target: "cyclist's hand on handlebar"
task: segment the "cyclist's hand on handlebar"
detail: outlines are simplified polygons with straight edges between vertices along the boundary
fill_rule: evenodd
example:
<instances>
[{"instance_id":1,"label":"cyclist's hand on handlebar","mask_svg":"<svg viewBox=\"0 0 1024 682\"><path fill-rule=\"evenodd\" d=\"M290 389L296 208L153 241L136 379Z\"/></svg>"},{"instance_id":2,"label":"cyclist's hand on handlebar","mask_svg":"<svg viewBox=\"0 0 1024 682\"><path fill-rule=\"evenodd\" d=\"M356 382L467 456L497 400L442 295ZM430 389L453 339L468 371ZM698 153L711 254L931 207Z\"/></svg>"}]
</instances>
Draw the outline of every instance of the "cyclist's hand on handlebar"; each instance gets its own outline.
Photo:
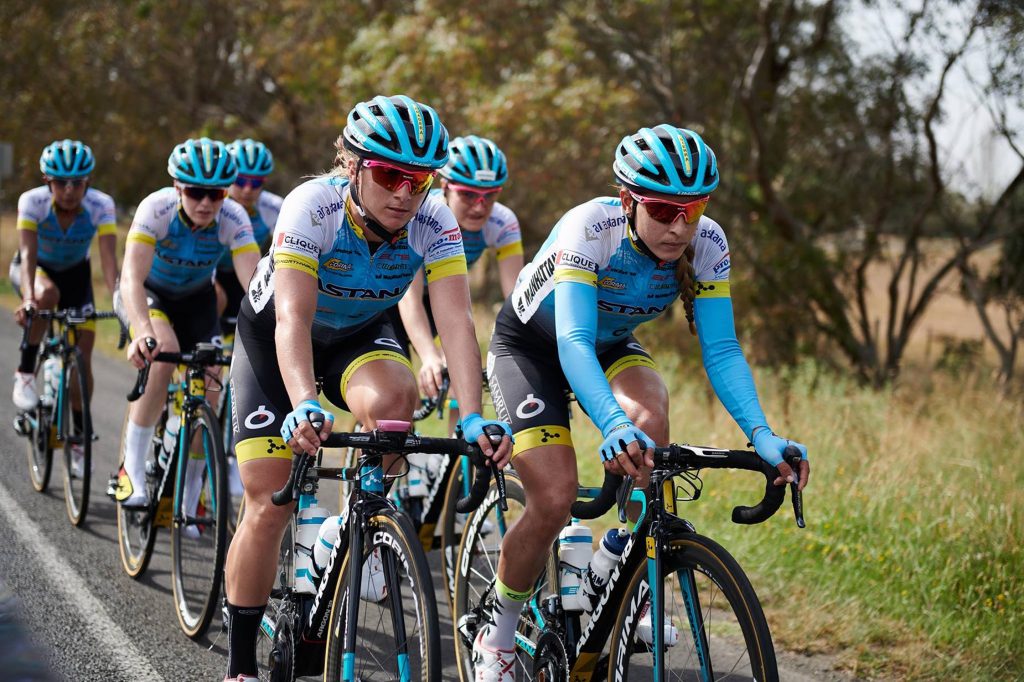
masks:
<instances>
[{"instance_id":1,"label":"cyclist's hand on handlebar","mask_svg":"<svg viewBox=\"0 0 1024 682\"><path fill-rule=\"evenodd\" d=\"M645 467L649 469L654 466L653 440L645 434L631 422L624 422L611 429L599 449L604 466L607 471L620 476L627 475L637 479L641 474L640 469Z\"/></svg>"},{"instance_id":2,"label":"cyclist's hand on handlebar","mask_svg":"<svg viewBox=\"0 0 1024 682\"><path fill-rule=\"evenodd\" d=\"M461 422L464 438L467 442L477 444L485 456L492 460L499 469L505 468L511 459L513 442L509 425L504 422L496 420L485 420L477 413L470 413L462 417ZM484 428L491 425L499 427L504 433L499 444L495 449L488 435L484 433Z\"/></svg>"},{"instance_id":3,"label":"cyclist's hand on handlebar","mask_svg":"<svg viewBox=\"0 0 1024 682\"><path fill-rule=\"evenodd\" d=\"M775 479L774 484L779 486L794 482L797 475L799 478L798 490L802 491L808 483L809 477L809 465L806 446L798 442L779 437L768 428L759 428L752 439L756 451L760 457L777 468L781 476ZM801 452L801 460L798 472L794 472L791 466L783 460L783 452L787 446L795 446Z\"/></svg>"},{"instance_id":4,"label":"cyclist's hand on handlebar","mask_svg":"<svg viewBox=\"0 0 1024 682\"><path fill-rule=\"evenodd\" d=\"M334 415L322 408L317 400L304 400L289 413L285 416L281 431L282 438L292 449L295 454L304 452L314 457L320 447L320 443L328 437L333 429ZM310 420L310 416L318 413L323 415L323 424L318 433Z\"/></svg>"},{"instance_id":5,"label":"cyclist's hand on handlebar","mask_svg":"<svg viewBox=\"0 0 1024 682\"><path fill-rule=\"evenodd\" d=\"M24 301L14 312L14 316L16 321L19 326L25 326L30 315L32 313L36 310L37 306L36 302L31 299Z\"/></svg>"},{"instance_id":6,"label":"cyclist's hand on handlebar","mask_svg":"<svg viewBox=\"0 0 1024 682\"><path fill-rule=\"evenodd\" d=\"M421 392L425 395L431 398L437 398L443 383L443 372L446 366L444 356L438 353L432 357L422 359L421 368L419 372L419 384Z\"/></svg>"},{"instance_id":7,"label":"cyclist's hand on handlebar","mask_svg":"<svg viewBox=\"0 0 1024 682\"><path fill-rule=\"evenodd\" d=\"M154 358L161 350L161 345L158 339L153 336L142 336L132 340L128 347L126 355L129 362L138 369L142 369L147 362L152 362Z\"/></svg>"}]
</instances>

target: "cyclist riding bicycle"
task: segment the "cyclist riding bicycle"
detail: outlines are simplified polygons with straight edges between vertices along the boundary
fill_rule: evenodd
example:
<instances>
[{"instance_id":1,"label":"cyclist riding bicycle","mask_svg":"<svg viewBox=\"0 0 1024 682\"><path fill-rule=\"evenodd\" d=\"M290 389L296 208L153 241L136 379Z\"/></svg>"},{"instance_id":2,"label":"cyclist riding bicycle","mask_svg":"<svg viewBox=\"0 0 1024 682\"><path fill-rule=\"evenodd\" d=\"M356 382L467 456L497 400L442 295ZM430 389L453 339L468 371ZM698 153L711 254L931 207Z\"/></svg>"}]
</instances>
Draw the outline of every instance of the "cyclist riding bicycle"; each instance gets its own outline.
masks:
<instances>
[{"instance_id":1,"label":"cyclist riding bicycle","mask_svg":"<svg viewBox=\"0 0 1024 682\"><path fill-rule=\"evenodd\" d=\"M508 178L506 157L493 141L472 135L453 139L449 147L450 156L447 164L440 170L441 188L430 191L431 196L442 198L452 211L460 227L468 269L478 261L487 249L495 249L503 298L509 295L523 266L523 251L519 222L513 211L496 200ZM442 373L446 362L443 352L434 344L437 330L422 277L416 277L398 307L402 316L395 316L396 328L407 351L410 341L421 360L419 383L423 394L436 398L443 382ZM449 412L452 426L457 418L457 407Z\"/></svg>"},{"instance_id":2,"label":"cyclist riding bicycle","mask_svg":"<svg viewBox=\"0 0 1024 682\"><path fill-rule=\"evenodd\" d=\"M503 537L491 623L482 628L472 648L477 681L514 681L514 640L519 612L545 562L550 547L567 520L578 489L576 457L570 433L567 393L570 389L604 437L600 452L606 471L633 476L642 487L653 463L652 446L669 443L668 393L652 359L632 334L637 326L662 314L678 296L683 299L691 332L698 336L707 373L715 392L762 458L780 469L779 486L795 475L781 457L788 441L773 433L760 407L751 372L736 338L729 284L730 254L722 227L702 213L720 180L714 154L696 132L663 124L625 137L616 149L613 170L620 183L619 197L597 197L569 211L560 219L532 262L527 265L497 318L486 364L498 418L510 421L515 438L515 466L530 502L521 518ZM801 488L808 482L806 447L796 444L804 455L799 474Z\"/></svg>"},{"instance_id":3,"label":"cyclist riding bicycle","mask_svg":"<svg viewBox=\"0 0 1024 682\"><path fill-rule=\"evenodd\" d=\"M10 266L9 279L24 302L15 312L16 321L23 327L31 309L77 308L84 313L92 312L94 304L89 249L94 236L98 235L101 264L106 284L112 295L117 281L115 204L110 196L90 186L90 176L96 166L92 149L81 142L67 139L54 142L44 148L40 158L40 169L46 184L23 193L19 198L17 227L21 245ZM39 346L46 329L45 320L33 321L15 376L12 400L19 410L32 410L38 402L35 374ZM89 321L78 326L77 344L82 352L88 389L92 389L91 357L95 339L95 321ZM81 467L81 445L73 445L72 467ZM73 406L72 413L77 426L81 428L82 410Z\"/></svg>"},{"instance_id":4,"label":"cyclist riding bicycle","mask_svg":"<svg viewBox=\"0 0 1024 682\"><path fill-rule=\"evenodd\" d=\"M271 238L284 198L267 190L264 185L274 167L273 156L264 143L250 139L238 139L226 146L238 168L238 175L229 189L229 197L243 206L247 211L253 230L253 237L260 249L261 257L269 251ZM244 286L236 276L231 254L226 252L217 266L215 278L218 312L220 319L221 332L226 342L234 334L235 320L245 292ZM236 459L232 450L228 452L229 480L230 494L234 497L242 496L242 487Z\"/></svg>"},{"instance_id":5,"label":"cyclist riding bicycle","mask_svg":"<svg viewBox=\"0 0 1024 682\"><path fill-rule=\"evenodd\" d=\"M260 256L245 209L226 195L236 177L238 168L223 142L206 138L186 140L174 148L168 160L168 172L174 180L173 186L158 190L141 201L128 235L119 295L115 297L115 310L130 330L132 341L127 350L127 359L139 369L161 352L189 351L200 342L213 342L220 335L216 301L212 280L215 267L225 252L230 252L238 280L247 284ZM154 363L144 395L130 406L124 437L124 464L118 476L116 498L125 508L146 506L145 465L154 431L167 397L167 387L174 368L166 363ZM189 459L188 480L198 482L202 474L203 459ZM202 487L194 483L186 488L198 494Z\"/></svg>"},{"instance_id":6,"label":"cyclist riding bicycle","mask_svg":"<svg viewBox=\"0 0 1024 682\"><path fill-rule=\"evenodd\" d=\"M324 395L372 430L380 419L409 421L418 401L415 379L386 311L398 303L421 266L425 269L444 346L454 359L449 374L463 401L465 437L503 466L512 452L508 437L494 450L482 430L489 422L481 417L480 355L473 327L463 248L456 219L440 199L426 196L436 172L448 159L448 135L435 110L405 96L378 96L353 108L337 144L334 169L301 185L286 196L269 255L261 260L239 312L231 375L236 408L233 432L245 491L245 513L233 539L225 567L229 631L227 679L257 679L256 635L278 568L265 557L276 556L292 508L273 506L270 495L287 481L293 451L314 454L330 432L334 417L318 404L317 378L321 376ZM325 421L319 436L308 418L319 412Z\"/></svg>"}]
</instances>

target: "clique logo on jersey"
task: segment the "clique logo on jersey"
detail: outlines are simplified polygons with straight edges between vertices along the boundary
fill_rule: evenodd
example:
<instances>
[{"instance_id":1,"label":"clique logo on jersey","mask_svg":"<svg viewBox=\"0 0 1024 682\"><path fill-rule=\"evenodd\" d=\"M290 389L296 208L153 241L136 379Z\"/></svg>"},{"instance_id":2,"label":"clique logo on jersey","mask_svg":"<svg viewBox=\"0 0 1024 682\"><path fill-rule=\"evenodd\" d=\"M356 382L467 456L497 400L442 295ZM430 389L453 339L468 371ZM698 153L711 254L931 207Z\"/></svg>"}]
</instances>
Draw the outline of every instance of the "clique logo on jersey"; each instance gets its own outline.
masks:
<instances>
[{"instance_id":1,"label":"clique logo on jersey","mask_svg":"<svg viewBox=\"0 0 1024 682\"><path fill-rule=\"evenodd\" d=\"M596 261L578 252L568 249L562 249L558 254L557 263L558 267L567 267L593 273L598 270L598 265Z\"/></svg>"},{"instance_id":2,"label":"clique logo on jersey","mask_svg":"<svg viewBox=\"0 0 1024 682\"><path fill-rule=\"evenodd\" d=\"M320 252L319 246L304 237L293 235L286 232L280 232L276 240L276 246L304 252L314 257L318 257Z\"/></svg>"}]
</instances>

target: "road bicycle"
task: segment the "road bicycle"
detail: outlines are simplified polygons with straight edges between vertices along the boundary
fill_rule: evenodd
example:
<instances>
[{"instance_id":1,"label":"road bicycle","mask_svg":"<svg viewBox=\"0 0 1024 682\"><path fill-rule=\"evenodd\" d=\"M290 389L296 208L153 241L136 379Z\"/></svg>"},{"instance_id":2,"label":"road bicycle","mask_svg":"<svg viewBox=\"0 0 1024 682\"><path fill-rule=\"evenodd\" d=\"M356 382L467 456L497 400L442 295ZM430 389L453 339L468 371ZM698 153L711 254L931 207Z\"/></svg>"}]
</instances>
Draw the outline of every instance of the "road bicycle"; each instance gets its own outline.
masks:
<instances>
[{"instance_id":1,"label":"road bicycle","mask_svg":"<svg viewBox=\"0 0 1024 682\"><path fill-rule=\"evenodd\" d=\"M328 468L320 466L322 450L315 459L305 454L295 456L288 483L271 498L276 505L298 503L281 545L278 576L257 637L257 660L261 664L260 679L289 682L299 676L324 674L325 679L348 681L363 680L441 680L439 621L434 590L426 556L407 515L397 508L386 492L392 474L384 469L385 454L396 455L392 468L409 452L432 453L471 459L476 473L469 496L459 501L460 510L470 511L485 495L492 475L502 483L501 473L493 470L476 446L454 438L428 438L410 434L409 422L381 421L372 432L332 433L321 445L326 448L356 448L360 450L355 467ZM319 481L326 479L354 483L352 492L347 498L337 537L322 568L310 574L296 565L312 565L313 548L298 543L298 526L304 509L315 507ZM364 575L372 556L377 567L374 586L368 589ZM301 588L296 580L312 581L312 588Z\"/></svg>"},{"instance_id":2,"label":"road bicycle","mask_svg":"<svg viewBox=\"0 0 1024 682\"><path fill-rule=\"evenodd\" d=\"M123 566L128 575L136 579L144 574L151 560L158 528L169 528L171 535L173 597L179 624L187 636L196 640L205 633L218 606L228 536L227 465L217 417L206 398L208 376L216 381L207 368L227 366L230 362L215 344L201 343L190 353L159 353L153 360L184 366L184 372L168 386L167 401L156 430L146 468L145 484L149 502L145 507L129 507L117 501L118 542ZM148 362L138 373L136 384L128 395L129 402L138 399L146 389L150 366ZM107 491L113 498L118 485L118 478L115 474ZM176 434L172 428L180 414L180 424Z\"/></svg>"},{"instance_id":3,"label":"road bicycle","mask_svg":"<svg viewBox=\"0 0 1024 682\"><path fill-rule=\"evenodd\" d=\"M773 483L779 472L755 453L675 444L655 450L655 464L647 491L633 490L629 479L607 475L602 489L580 487L579 496L591 501L574 503L571 514L578 519L597 518L617 503L621 522L625 522L625 505L631 500L641 508L638 519L591 615L563 609L558 580L560 571L575 570L559 561L557 540L547 563L521 613L515 639L517 679L567 682L571 680L747 680L770 681L779 679L771 635L755 591L735 559L719 544L696 532L693 525L676 515L678 502L698 499L702 486L700 469L727 468L760 472L765 478L764 498L754 507L735 507L732 521L745 524L760 523L774 514L784 501L785 489ZM493 488L468 522L459 548L453 621L460 676L463 682L473 681L472 648L478 629L488 622L493 602L497 562L504 533L480 533L483 520L510 523L521 514L526 499L521 485L510 476L506 489L509 510L496 514L502 496ZM796 523L803 528L802 498L795 485L791 485ZM789 447L785 458L798 471L799 452Z\"/></svg>"},{"instance_id":4,"label":"road bicycle","mask_svg":"<svg viewBox=\"0 0 1024 682\"><path fill-rule=\"evenodd\" d=\"M82 353L77 346L78 327L91 320L115 318L114 312L98 312L91 309L34 310L29 312L21 343L22 351L26 347L33 317L48 321L45 337L40 345L36 371L37 385L40 391L40 400L35 408L18 414L15 419L15 430L27 438L27 451L30 479L35 490L42 493L47 489L52 470L53 450L58 447L62 449L64 468L63 486L67 516L76 528L84 523L88 510L92 468L92 444L94 437L91 419L89 394Z\"/></svg>"}]
</instances>

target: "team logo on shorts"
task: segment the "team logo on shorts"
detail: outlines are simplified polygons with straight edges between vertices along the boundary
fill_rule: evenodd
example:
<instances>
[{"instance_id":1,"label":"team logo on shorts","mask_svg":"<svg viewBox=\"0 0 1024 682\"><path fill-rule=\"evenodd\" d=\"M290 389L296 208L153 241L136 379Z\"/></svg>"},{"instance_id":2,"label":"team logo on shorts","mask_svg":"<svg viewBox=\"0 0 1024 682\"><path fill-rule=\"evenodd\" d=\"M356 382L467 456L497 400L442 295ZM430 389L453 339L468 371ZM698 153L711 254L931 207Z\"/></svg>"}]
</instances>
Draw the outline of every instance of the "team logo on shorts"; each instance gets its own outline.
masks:
<instances>
[{"instance_id":1,"label":"team logo on shorts","mask_svg":"<svg viewBox=\"0 0 1024 682\"><path fill-rule=\"evenodd\" d=\"M247 429L256 430L266 427L272 424L276 421L276 415L272 412L266 409L265 405L260 405L257 409L248 415L245 420L244 424Z\"/></svg>"},{"instance_id":2,"label":"team logo on shorts","mask_svg":"<svg viewBox=\"0 0 1024 682\"><path fill-rule=\"evenodd\" d=\"M634 341L627 344L626 343L626 347L637 351L647 353L640 343Z\"/></svg>"},{"instance_id":3,"label":"team logo on shorts","mask_svg":"<svg viewBox=\"0 0 1024 682\"><path fill-rule=\"evenodd\" d=\"M392 347L400 351L402 350L402 346L395 340L391 338L386 337L383 337L375 339L374 344Z\"/></svg>"},{"instance_id":4,"label":"team logo on shorts","mask_svg":"<svg viewBox=\"0 0 1024 682\"><path fill-rule=\"evenodd\" d=\"M545 409L546 405L543 400L530 393L526 397L516 408L516 416L522 419L529 419L541 413Z\"/></svg>"}]
</instances>

